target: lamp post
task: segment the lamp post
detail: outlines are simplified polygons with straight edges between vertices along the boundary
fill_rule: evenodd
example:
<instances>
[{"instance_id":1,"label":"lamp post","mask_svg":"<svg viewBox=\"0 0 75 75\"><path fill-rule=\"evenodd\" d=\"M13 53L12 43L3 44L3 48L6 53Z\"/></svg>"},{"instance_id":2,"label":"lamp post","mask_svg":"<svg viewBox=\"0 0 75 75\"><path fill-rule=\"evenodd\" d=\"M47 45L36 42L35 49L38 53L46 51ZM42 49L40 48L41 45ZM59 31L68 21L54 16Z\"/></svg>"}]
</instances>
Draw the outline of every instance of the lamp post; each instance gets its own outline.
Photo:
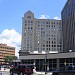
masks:
<instances>
[{"instance_id":1,"label":"lamp post","mask_svg":"<svg viewBox=\"0 0 75 75\"><path fill-rule=\"evenodd\" d=\"M47 74L47 53L45 56L45 74Z\"/></svg>"}]
</instances>

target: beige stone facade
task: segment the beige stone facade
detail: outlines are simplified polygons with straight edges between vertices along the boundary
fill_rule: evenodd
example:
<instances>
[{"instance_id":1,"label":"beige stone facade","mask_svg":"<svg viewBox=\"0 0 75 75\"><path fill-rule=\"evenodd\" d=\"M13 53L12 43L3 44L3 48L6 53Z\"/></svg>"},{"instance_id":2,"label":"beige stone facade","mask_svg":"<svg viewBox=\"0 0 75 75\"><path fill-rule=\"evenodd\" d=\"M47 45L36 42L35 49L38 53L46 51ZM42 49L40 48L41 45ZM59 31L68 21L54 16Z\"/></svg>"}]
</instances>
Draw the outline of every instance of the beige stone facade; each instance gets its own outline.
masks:
<instances>
[{"instance_id":1,"label":"beige stone facade","mask_svg":"<svg viewBox=\"0 0 75 75\"><path fill-rule=\"evenodd\" d=\"M47 53L58 52L62 52L61 46L62 42L61 37L61 20L49 19L37 19L35 18L33 13L29 10L30 11L28 11L25 13L23 18L22 19L22 39L21 50L30 51L28 52L35 53Z\"/></svg>"}]
</instances>

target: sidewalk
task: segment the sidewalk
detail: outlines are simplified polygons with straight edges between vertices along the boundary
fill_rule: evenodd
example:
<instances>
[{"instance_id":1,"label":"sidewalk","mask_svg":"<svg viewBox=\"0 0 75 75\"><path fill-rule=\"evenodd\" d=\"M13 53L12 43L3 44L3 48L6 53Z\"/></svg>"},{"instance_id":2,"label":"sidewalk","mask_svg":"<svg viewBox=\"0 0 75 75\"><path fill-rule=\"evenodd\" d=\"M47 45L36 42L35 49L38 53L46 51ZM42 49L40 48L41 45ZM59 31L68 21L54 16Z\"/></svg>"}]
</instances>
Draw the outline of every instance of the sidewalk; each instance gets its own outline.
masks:
<instances>
[{"instance_id":1,"label":"sidewalk","mask_svg":"<svg viewBox=\"0 0 75 75\"><path fill-rule=\"evenodd\" d=\"M33 70L34 74L45 75L52 75L52 72L47 72L47 74L44 73L46 72L42 72L36 71L34 68Z\"/></svg>"},{"instance_id":2,"label":"sidewalk","mask_svg":"<svg viewBox=\"0 0 75 75\"><path fill-rule=\"evenodd\" d=\"M5 68L6 69L2 68L1 69L0 71L4 71L9 72L10 70L11 69Z\"/></svg>"},{"instance_id":3,"label":"sidewalk","mask_svg":"<svg viewBox=\"0 0 75 75\"><path fill-rule=\"evenodd\" d=\"M34 74L45 75L52 75L52 73L51 72L47 72L47 74L44 73L46 72L34 72Z\"/></svg>"}]
</instances>

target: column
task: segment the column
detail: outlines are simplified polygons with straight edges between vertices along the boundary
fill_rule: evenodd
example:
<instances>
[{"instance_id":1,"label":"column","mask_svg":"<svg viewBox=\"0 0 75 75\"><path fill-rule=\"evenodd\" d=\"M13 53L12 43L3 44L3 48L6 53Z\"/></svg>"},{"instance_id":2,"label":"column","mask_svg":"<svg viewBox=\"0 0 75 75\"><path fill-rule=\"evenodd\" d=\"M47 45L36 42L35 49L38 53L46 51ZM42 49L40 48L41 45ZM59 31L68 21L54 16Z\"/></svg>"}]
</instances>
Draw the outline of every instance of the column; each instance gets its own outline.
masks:
<instances>
[{"instance_id":1,"label":"column","mask_svg":"<svg viewBox=\"0 0 75 75\"><path fill-rule=\"evenodd\" d=\"M57 58L57 69L59 70L60 67L59 58Z\"/></svg>"}]
</instances>

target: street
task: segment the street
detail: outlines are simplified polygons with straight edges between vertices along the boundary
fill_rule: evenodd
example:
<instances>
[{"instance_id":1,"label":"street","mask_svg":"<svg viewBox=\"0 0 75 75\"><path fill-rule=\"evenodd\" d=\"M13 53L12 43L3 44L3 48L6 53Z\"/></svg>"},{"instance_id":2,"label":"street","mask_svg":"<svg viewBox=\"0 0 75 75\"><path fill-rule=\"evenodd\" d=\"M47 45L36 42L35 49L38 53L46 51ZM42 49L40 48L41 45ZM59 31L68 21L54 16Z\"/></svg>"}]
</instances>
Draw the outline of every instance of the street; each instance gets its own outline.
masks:
<instances>
[{"instance_id":1,"label":"street","mask_svg":"<svg viewBox=\"0 0 75 75\"><path fill-rule=\"evenodd\" d=\"M4 71L3 67L0 71L0 75L10 75L9 71L11 70L9 69L5 69ZM34 70L34 73L31 75L52 75L52 73L51 72L47 72L47 74L44 73L46 72L38 72ZM16 75L18 74L13 74Z\"/></svg>"},{"instance_id":2,"label":"street","mask_svg":"<svg viewBox=\"0 0 75 75\"><path fill-rule=\"evenodd\" d=\"M1 72L0 70L0 75L10 75L10 73L6 71ZM34 75L46 75L44 74L31 74ZM50 74L45 74L48 75L52 75ZM13 75L18 75L16 74L15 74Z\"/></svg>"}]
</instances>

